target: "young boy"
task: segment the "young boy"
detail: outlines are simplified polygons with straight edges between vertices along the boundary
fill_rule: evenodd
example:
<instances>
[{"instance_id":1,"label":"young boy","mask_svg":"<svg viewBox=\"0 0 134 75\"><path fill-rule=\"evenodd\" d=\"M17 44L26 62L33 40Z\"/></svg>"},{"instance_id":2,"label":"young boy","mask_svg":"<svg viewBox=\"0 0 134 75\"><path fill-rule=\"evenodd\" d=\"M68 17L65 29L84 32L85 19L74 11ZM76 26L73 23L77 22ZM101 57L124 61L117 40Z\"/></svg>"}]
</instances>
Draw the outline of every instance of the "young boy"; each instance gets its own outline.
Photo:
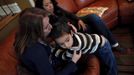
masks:
<instances>
[{"instance_id":1,"label":"young boy","mask_svg":"<svg viewBox=\"0 0 134 75\"><path fill-rule=\"evenodd\" d=\"M59 21L54 25L52 30L51 32L51 36L53 37L55 41L61 48L66 49L66 51L64 51L61 49L56 49L52 52L54 52L56 57L60 57L61 56L63 60L67 60L72 57L73 50L80 51L83 53L81 54L95 54L99 58L101 63L104 65L105 65L106 75L117 75L117 67L114 55L112 52L111 47L108 40L103 36L102 35L94 34L81 33L79 32L74 33L71 29L71 27L69 27L66 21L62 20Z\"/></svg>"}]
</instances>

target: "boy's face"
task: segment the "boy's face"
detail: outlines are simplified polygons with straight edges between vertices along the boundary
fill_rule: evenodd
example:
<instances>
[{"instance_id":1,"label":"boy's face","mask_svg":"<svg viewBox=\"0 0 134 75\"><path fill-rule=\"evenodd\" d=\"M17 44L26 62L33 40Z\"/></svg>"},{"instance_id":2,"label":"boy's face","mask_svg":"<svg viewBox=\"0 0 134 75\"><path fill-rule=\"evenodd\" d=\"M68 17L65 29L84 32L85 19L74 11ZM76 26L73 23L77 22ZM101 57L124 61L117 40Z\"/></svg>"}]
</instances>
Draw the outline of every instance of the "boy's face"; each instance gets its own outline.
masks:
<instances>
[{"instance_id":1,"label":"boy's face","mask_svg":"<svg viewBox=\"0 0 134 75\"><path fill-rule=\"evenodd\" d=\"M59 45L63 48L64 48L68 49L72 47L73 43L73 38L71 34L67 33L64 34L60 37L56 39L55 40L58 45Z\"/></svg>"}]
</instances>

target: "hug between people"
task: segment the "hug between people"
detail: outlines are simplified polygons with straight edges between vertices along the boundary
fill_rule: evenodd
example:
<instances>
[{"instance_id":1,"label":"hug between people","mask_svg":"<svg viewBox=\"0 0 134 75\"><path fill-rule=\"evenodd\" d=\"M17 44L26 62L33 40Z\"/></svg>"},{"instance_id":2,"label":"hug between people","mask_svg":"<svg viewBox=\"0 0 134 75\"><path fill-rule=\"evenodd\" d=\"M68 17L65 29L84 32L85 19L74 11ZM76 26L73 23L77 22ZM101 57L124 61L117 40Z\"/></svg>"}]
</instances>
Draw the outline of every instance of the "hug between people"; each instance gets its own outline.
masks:
<instances>
[{"instance_id":1,"label":"hug between people","mask_svg":"<svg viewBox=\"0 0 134 75\"><path fill-rule=\"evenodd\" d=\"M107 28L105 24L101 19L101 18L94 14L92 14L82 17L78 17L73 14L70 13L57 6L57 2L54 0L36 0L35 5L36 3L36 8L28 8L22 11L19 18L19 28L17 33L16 34L14 45L17 55L19 59L23 65L25 67L36 75L79 75L75 72L80 69L77 64L82 57L84 55L88 55L87 56L92 54L99 59L100 65L103 65L103 69L101 69L100 75L117 75L117 67L115 58L113 53L112 52L112 48L116 48L116 50L121 50L121 49L118 42L113 37L111 32ZM62 17L66 18L65 21ZM61 66L59 68L59 65L63 65ZM87 59L85 60L89 60L91 59Z\"/></svg>"}]
</instances>

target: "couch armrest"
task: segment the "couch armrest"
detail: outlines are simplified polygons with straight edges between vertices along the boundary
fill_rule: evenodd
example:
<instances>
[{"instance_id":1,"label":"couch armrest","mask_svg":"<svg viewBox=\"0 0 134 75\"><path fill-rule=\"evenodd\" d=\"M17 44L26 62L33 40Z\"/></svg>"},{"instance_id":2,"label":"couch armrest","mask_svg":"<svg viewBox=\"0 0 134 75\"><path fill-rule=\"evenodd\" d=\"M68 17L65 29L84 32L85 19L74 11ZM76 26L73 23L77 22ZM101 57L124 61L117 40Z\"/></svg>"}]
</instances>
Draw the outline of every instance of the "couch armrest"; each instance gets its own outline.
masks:
<instances>
[{"instance_id":1,"label":"couch armrest","mask_svg":"<svg viewBox=\"0 0 134 75\"><path fill-rule=\"evenodd\" d=\"M86 68L87 68L85 72L84 71L83 75L99 75L100 70L100 66L99 61L97 57L93 55L90 55L88 58L88 62L86 63L88 63Z\"/></svg>"},{"instance_id":2,"label":"couch armrest","mask_svg":"<svg viewBox=\"0 0 134 75\"><path fill-rule=\"evenodd\" d=\"M75 74L76 75L99 75L100 73L100 66L98 58L94 55L87 55L89 56L86 55L84 56L82 56L78 63L78 69Z\"/></svg>"}]
</instances>

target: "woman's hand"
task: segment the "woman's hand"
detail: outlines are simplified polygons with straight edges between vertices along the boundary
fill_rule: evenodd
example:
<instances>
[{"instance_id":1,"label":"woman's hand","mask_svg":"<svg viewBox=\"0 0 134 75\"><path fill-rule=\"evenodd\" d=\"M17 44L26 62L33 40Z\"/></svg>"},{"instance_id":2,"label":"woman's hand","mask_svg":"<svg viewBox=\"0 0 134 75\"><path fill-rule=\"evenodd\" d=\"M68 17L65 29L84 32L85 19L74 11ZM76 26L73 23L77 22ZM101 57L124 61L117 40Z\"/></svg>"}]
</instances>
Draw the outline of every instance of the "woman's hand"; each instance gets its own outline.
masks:
<instances>
[{"instance_id":1,"label":"woman's hand","mask_svg":"<svg viewBox=\"0 0 134 75\"><path fill-rule=\"evenodd\" d=\"M80 31L81 27L83 31L86 31L87 30L86 25L82 20L78 20L78 27Z\"/></svg>"},{"instance_id":2,"label":"woman's hand","mask_svg":"<svg viewBox=\"0 0 134 75\"><path fill-rule=\"evenodd\" d=\"M80 59L82 52L81 54L81 50L78 52L75 51L77 50L74 50L72 60L74 63L78 63L76 62Z\"/></svg>"}]
</instances>

